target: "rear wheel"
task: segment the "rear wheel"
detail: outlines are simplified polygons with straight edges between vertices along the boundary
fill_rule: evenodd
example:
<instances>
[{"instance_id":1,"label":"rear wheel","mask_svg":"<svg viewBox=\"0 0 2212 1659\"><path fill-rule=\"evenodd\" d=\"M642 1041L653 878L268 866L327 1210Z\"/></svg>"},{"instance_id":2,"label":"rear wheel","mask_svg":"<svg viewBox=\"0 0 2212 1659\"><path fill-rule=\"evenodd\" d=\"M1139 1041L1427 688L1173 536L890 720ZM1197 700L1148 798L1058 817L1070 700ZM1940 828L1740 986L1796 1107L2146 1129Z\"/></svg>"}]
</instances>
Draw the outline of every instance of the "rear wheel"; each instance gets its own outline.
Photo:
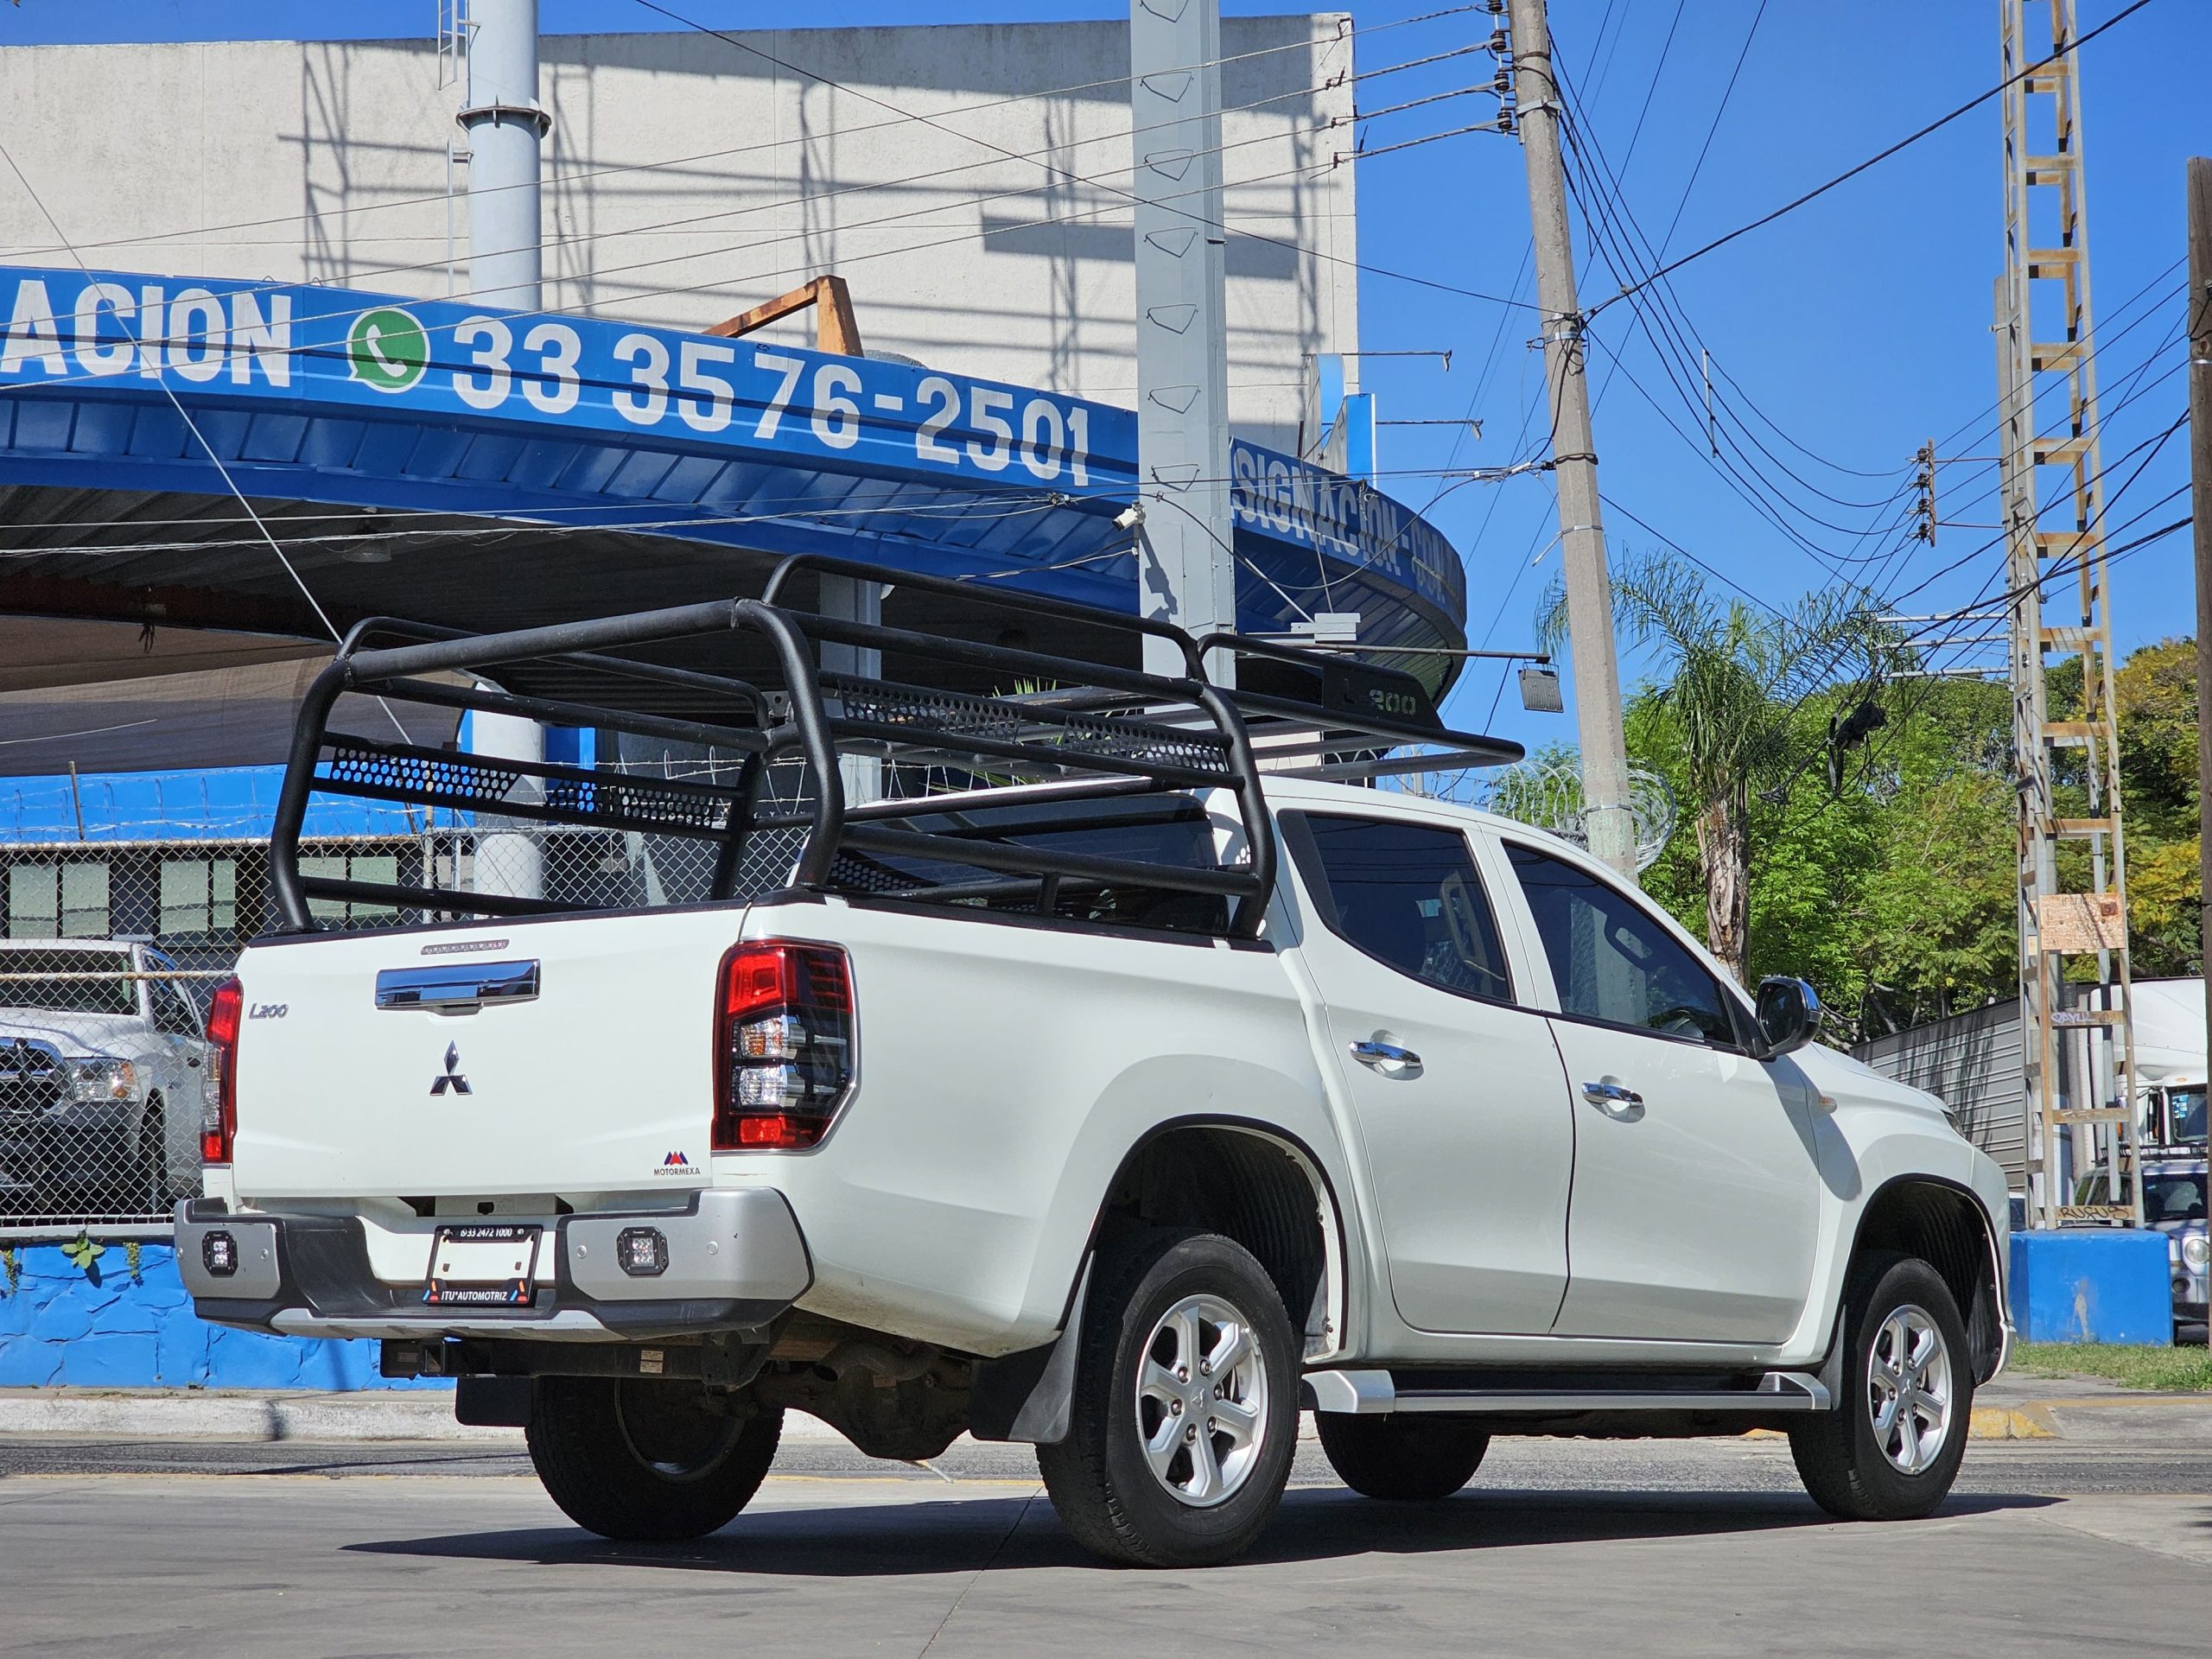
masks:
<instances>
[{"instance_id":1,"label":"rear wheel","mask_svg":"<svg viewBox=\"0 0 2212 1659\"><path fill-rule=\"evenodd\" d=\"M737 1416L696 1384L645 1378L541 1377L536 1386L526 1441L536 1471L553 1501L577 1524L602 1536L626 1541L670 1541L696 1538L716 1530L735 1517L758 1490L775 1455L783 1417L780 1408Z\"/></svg>"},{"instance_id":2,"label":"rear wheel","mask_svg":"<svg viewBox=\"0 0 2212 1659\"><path fill-rule=\"evenodd\" d=\"M1047 1491L1061 1519L1081 1544L1109 1560L1137 1566L1185 1567L1214 1564L1236 1554L1257 1538L1277 1507L1296 1446L1298 1351L1279 1292L1254 1258L1235 1242L1216 1235L1160 1230L1132 1236L1101 1254L1083 1327L1069 1437L1037 1451Z\"/></svg>"},{"instance_id":3,"label":"rear wheel","mask_svg":"<svg viewBox=\"0 0 2212 1659\"><path fill-rule=\"evenodd\" d=\"M1791 1428L1790 1441L1795 1462L1809 1495L1823 1508L1843 1519L1906 1520L1928 1515L1947 1497L1963 1458L1974 1385L1965 1327L1947 1285L1925 1261L1883 1254L1863 1260L1853 1272L1845 1320L1843 1387L1834 1409Z\"/></svg>"},{"instance_id":4,"label":"rear wheel","mask_svg":"<svg viewBox=\"0 0 2212 1659\"><path fill-rule=\"evenodd\" d=\"M1370 1416L1320 1412L1316 1418L1319 1438L1329 1464L1348 1487L1367 1497L1395 1501L1434 1501L1458 1492L1473 1475L1486 1452L1490 1435L1465 1420L1448 1416L1401 1414Z\"/></svg>"}]
</instances>

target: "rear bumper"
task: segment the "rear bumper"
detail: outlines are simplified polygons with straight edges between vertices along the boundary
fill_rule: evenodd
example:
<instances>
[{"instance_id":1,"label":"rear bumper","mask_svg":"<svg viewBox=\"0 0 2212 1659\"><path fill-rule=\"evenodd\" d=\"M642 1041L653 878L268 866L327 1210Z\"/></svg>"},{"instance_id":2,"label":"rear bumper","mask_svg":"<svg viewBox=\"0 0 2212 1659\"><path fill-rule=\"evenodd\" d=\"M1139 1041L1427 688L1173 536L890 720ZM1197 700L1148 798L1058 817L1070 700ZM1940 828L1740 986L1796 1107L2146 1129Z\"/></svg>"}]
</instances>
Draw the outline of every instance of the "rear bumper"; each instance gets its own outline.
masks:
<instances>
[{"instance_id":1,"label":"rear bumper","mask_svg":"<svg viewBox=\"0 0 2212 1659\"><path fill-rule=\"evenodd\" d=\"M424 1287L381 1281L372 1271L360 1219L226 1210L221 1200L187 1200L176 1208L176 1259L200 1317L216 1323L289 1335L401 1339L454 1336L567 1340L644 1339L754 1328L767 1324L810 1288L813 1274L804 1241L787 1201L772 1188L696 1192L685 1211L575 1213L545 1221L533 1305L516 1307L427 1306ZM652 1276L632 1277L616 1265L616 1241L624 1229L651 1227L666 1240L666 1268ZM227 1274L213 1270L226 1258L233 1264Z\"/></svg>"}]
</instances>

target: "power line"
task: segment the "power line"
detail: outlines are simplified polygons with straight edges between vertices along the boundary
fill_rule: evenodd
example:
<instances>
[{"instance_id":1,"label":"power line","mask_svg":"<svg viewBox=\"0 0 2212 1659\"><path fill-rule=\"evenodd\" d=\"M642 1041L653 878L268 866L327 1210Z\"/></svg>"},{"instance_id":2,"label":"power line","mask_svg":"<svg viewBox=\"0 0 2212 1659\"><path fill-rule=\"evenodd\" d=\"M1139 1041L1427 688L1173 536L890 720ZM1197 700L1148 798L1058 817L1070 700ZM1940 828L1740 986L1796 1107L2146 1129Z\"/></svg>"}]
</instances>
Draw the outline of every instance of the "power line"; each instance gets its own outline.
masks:
<instances>
[{"instance_id":1,"label":"power line","mask_svg":"<svg viewBox=\"0 0 2212 1659\"><path fill-rule=\"evenodd\" d=\"M2059 43L2050 56L2030 66L1880 151L1761 217L1729 232L1652 272L1637 287L1646 285L1789 213L1944 127L2094 39L2151 3L2152 0L2134 0L2120 12L2073 41ZM1584 314L1586 321L1630 291L1625 289Z\"/></svg>"},{"instance_id":2,"label":"power line","mask_svg":"<svg viewBox=\"0 0 2212 1659\"><path fill-rule=\"evenodd\" d=\"M788 140L776 139L645 162L578 169L549 175L540 182L555 187L629 173L656 172L785 146ZM323 216L313 212L195 226L78 244L73 251L200 237L237 231L315 221ZM1071 96L1128 83L1124 74L959 105L941 113L943 118L953 118L1017 105ZM1333 41L1306 39L1222 56L1186 68L1223 66L1340 43L1349 37L1342 32ZM1356 35L1362 38L1485 9L1479 4L1463 4L1359 27ZM344 211L350 215L442 203L449 198L444 193L346 206ZM909 117L850 127L830 127L820 137L826 141L897 128ZM1389 73L1487 49L1478 44L1374 73ZM1281 93L1239 109L1248 109L1340 84L1334 79L1323 86ZM73 252L67 245L21 251L17 257L29 258L53 252ZM1080 143L1125 141L1134 135L1126 130ZM489 194L530 186L495 186L476 194Z\"/></svg>"}]
</instances>

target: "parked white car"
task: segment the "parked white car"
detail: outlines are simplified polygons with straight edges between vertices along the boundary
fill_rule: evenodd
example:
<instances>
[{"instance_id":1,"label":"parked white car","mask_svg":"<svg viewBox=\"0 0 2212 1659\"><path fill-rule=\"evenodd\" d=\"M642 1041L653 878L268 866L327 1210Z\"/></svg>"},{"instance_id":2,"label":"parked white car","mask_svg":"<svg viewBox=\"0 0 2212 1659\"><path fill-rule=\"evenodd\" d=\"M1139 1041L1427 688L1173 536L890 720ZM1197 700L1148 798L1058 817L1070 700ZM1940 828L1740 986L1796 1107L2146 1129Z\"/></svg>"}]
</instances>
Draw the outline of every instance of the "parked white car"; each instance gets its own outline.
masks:
<instances>
[{"instance_id":1,"label":"parked white car","mask_svg":"<svg viewBox=\"0 0 2212 1659\"><path fill-rule=\"evenodd\" d=\"M205 1040L197 1008L175 977L175 966L165 955L143 944L86 938L16 938L0 942L0 1215L96 1214L162 1216L176 1198L199 1191L200 1138L206 1101Z\"/></svg>"},{"instance_id":2,"label":"parked white car","mask_svg":"<svg viewBox=\"0 0 2212 1659\"><path fill-rule=\"evenodd\" d=\"M1224 1560L1265 1526L1287 1477L1302 1406L1345 1482L1378 1499L1436 1499L1468 1481L1494 1434L1696 1435L1786 1429L1808 1491L1835 1514L1875 1519L1929 1513L1960 1466L1974 1393L2005 1355L2003 1174L1952 1128L1939 1103L1818 1045L1810 988L1777 979L1748 999L1666 914L1576 848L1521 825L1430 799L1298 776L1364 774L1395 744L1493 760L1512 747L1441 729L1417 684L1251 644L1237 690L1151 676L946 639L937 649L1046 693L948 694L813 669L810 639L919 652L916 636L741 601L514 636L344 651L307 705L271 865L283 929L252 946L213 1006L223 1094L203 1200L179 1206L179 1257L204 1317L276 1332L382 1338L388 1371L457 1376L463 1421L522 1424L546 1488L579 1523L612 1537L693 1537L728 1522L759 1486L790 1408L824 1417L872 1455L925 1459L961 1433L1034 1442L1052 1500L1077 1538L1110 1559L1171 1566ZM784 886L663 909L567 912L554 897L386 887L301 874L296 837L315 790L482 807L607 831L696 836L734 873L753 832L798 833ZM588 670L603 722L745 749L735 708L759 707L753 754L807 756L809 791L764 807L760 780L670 782L487 762L325 731L338 690L371 689L548 717ZM712 631L770 640L789 707L736 682L637 664L634 697L589 651ZM839 761L894 769L966 750L966 790L848 804ZM487 915L343 936L313 930L315 897ZM499 664L505 693L430 683L429 672Z\"/></svg>"}]
</instances>

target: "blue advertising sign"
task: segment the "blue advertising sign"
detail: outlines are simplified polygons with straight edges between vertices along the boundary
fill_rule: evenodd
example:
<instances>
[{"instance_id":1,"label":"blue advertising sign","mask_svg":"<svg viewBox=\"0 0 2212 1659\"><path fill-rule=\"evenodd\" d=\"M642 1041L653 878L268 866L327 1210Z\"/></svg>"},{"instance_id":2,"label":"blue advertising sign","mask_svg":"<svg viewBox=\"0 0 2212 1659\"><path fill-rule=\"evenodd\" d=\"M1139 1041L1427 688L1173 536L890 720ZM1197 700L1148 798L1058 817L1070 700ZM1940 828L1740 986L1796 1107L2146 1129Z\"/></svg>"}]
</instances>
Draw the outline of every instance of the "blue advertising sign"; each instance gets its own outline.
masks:
<instances>
[{"instance_id":1,"label":"blue advertising sign","mask_svg":"<svg viewBox=\"0 0 2212 1659\"><path fill-rule=\"evenodd\" d=\"M696 484L689 498L667 480L688 464L699 480L773 477L783 502L858 480L1082 515L1098 527L1137 497L1135 412L1079 398L893 362L574 315L506 310L315 286L0 266L0 407L13 391L73 391L99 401L177 397L190 409L238 409L355 424L404 420L467 434L508 433L547 452L534 469L526 455L486 481L518 486L512 511L524 516L555 494L623 496L623 459L649 449L670 463L635 494L709 504L745 499L741 483ZM1232 498L1239 538L1303 569L1302 588L1328 563L1397 593L1429 618L1414 630L1443 639L1464 625L1465 580L1459 557L1433 526L1370 486L1240 440L1231 445ZM240 457L268 464L361 468L365 462L302 442L297 454ZM0 410L0 465L35 445Z\"/></svg>"}]
</instances>

